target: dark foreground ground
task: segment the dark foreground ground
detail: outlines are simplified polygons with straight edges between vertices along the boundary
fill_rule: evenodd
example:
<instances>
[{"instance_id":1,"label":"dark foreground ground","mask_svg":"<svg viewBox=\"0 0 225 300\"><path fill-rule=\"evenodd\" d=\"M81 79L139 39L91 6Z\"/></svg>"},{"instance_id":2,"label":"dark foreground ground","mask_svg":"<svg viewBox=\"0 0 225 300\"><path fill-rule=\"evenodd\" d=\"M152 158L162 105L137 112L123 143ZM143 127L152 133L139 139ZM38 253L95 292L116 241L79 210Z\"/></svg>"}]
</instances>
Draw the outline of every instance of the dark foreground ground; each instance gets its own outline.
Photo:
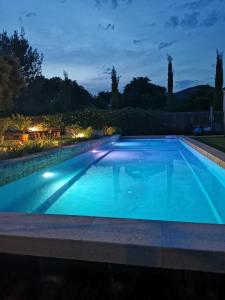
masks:
<instances>
[{"instance_id":1,"label":"dark foreground ground","mask_svg":"<svg viewBox=\"0 0 225 300\"><path fill-rule=\"evenodd\" d=\"M105 264L83 263L77 263L59 260L51 260L36 258L27 258L0 255L0 300L71 300L81 300L85 299L92 300L137 299L149 300L152 299L180 300L193 299L225 299L225 275L192 272L161 270L157 269L149 269L119 266Z\"/></svg>"}]
</instances>

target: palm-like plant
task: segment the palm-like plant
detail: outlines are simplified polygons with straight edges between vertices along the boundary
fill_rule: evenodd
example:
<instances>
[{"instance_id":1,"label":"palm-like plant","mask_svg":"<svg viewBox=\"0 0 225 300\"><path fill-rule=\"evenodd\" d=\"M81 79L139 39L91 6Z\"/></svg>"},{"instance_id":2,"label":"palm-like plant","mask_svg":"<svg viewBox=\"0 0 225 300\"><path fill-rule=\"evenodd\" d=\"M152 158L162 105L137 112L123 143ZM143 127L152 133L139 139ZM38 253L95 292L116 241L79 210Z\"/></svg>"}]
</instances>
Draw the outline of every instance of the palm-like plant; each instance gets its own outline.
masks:
<instances>
[{"instance_id":1,"label":"palm-like plant","mask_svg":"<svg viewBox=\"0 0 225 300\"><path fill-rule=\"evenodd\" d=\"M10 118L3 118L5 119L0 119L0 144L2 144L4 140L4 135L6 131L7 131L11 124L11 122Z\"/></svg>"},{"instance_id":2,"label":"palm-like plant","mask_svg":"<svg viewBox=\"0 0 225 300\"><path fill-rule=\"evenodd\" d=\"M49 115L44 117L46 126L51 129L58 129L58 130L62 128L64 124L63 121L63 115L61 114L58 114L54 115Z\"/></svg>"},{"instance_id":3,"label":"palm-like plant","mask_svg":"<svg viewBox=\"0 0 225 300\"><path fill-rule=\"evenodd\" d=\"M11 119L12 125L14 128L22 132L23 133L25 133L26 129L27 131L28 129L32 124L32 119L29 117L25 116L21 114L14 114L16 115L12 115Z\"/></svg>"}]
</instances>

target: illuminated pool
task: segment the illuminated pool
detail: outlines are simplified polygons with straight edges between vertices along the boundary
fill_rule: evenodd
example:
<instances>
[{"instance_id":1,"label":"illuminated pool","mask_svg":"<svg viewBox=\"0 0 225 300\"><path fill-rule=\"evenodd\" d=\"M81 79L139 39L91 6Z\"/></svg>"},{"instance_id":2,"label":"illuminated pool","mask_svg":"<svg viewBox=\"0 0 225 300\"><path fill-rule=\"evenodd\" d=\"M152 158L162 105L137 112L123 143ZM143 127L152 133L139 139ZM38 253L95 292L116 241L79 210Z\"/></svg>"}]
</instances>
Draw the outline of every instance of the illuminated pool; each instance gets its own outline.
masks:
<instances>
[{"instance_id":1,"label":"illuminated pool","mask_svg":"<svg viewBox=\"0 0 225 300\"><path fill-rule=\"evenodd\" d=\"M9 212L23 212L47 214L75 215L153 220L225 224L225 170L220 167L180 140L174 139L123 139L120 141L91 151L74 158L11 183L0 187L0 211Z\"/></svg>"}]
</instances>

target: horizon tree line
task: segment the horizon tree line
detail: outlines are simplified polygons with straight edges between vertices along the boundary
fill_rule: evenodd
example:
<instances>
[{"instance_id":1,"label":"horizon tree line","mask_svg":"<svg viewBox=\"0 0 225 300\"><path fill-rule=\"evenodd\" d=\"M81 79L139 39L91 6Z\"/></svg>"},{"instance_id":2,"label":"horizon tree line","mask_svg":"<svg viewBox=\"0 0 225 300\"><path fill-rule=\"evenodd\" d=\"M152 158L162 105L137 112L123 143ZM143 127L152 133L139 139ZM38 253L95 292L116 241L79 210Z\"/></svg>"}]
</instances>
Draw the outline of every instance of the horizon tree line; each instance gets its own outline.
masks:
<instances>
[{"instance_id":1,"label":"horizon tree line","mask_svg":"<svg viewBox=\"0 0 225 300\"><path fill-rule=\"evenodd\" d=\"M94 97L84 88L69 78L68 74L64 71L64 78L56 77L48 79L41 75L41 68L44 56L31 46L25 36L25 32L22 27L19 34L16 30L10 37L5 30L0 35L0 112L13 110L24 111L40 112L44 109L48 112L65 112L95 106L105 108L117 109L129 106L172 111L177 109L176 99L174 95L174 79L173 60L172 56L167 55L168 69L167 90L163 87L153 84L148 77L137 77L125 86L122 95L119 90L119 83L120 79L114 66L111 71L111 92L100 92L98 96ZM214 109L221 110L223 102L223 52L217 51L215 84L213 100L209 100L214 104ZM200 94L197 99L201 99ZM204 102L202 97L201 102Z\"/></svg>"}]
</instances>

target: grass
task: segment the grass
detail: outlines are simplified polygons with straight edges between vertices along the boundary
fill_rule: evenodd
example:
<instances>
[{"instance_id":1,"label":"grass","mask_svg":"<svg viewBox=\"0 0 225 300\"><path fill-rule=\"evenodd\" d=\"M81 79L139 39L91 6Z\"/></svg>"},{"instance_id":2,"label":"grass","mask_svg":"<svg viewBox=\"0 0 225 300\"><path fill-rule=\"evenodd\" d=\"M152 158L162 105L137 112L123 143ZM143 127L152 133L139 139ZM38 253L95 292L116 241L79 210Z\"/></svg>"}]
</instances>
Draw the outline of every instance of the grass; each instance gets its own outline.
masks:
<instances>
[{"instance_id":1,"label":"grass","mask_svg":"<svg viewBox=\"0 0 225 300\"><path fill-rule=\"evenodd\" d=\"M225 137L223 136L204 136L202 137L195 137L195 139L199 141L212 147L222 151L225 152Z\"/></svg>"}]
</instances>

